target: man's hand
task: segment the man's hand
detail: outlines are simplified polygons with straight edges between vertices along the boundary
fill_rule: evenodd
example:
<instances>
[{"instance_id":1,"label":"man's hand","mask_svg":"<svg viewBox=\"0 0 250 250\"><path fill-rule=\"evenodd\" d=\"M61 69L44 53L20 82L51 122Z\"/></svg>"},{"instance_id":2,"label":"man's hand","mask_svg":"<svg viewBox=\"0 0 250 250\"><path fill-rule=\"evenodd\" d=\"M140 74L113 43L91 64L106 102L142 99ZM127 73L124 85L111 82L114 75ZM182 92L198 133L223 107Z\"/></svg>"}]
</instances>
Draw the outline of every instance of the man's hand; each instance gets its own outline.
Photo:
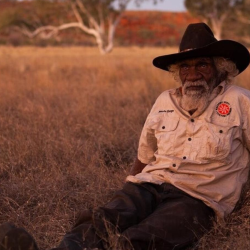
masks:
<instances>
[{"instance_id":1,"label":"man's hand","mask_svg":"<svg viewBox=\"0 0 250 250\"><path fill-rule=\"evenodd\" d=\"M138 158L137 158L134 163L130 170L130 174L129 172L130 175L135 175L141 172L147 164L142 163Z\"/></svg>"}]
</instances>

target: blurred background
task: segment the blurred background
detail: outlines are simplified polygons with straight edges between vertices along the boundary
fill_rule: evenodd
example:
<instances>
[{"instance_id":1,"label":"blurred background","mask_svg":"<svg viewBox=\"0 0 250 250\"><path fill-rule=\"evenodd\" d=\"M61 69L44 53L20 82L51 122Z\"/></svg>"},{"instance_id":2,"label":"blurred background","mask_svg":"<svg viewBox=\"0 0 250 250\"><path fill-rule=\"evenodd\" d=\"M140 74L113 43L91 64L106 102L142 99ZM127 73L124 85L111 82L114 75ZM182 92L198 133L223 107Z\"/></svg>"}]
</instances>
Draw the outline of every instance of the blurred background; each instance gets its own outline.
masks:
<instances>
[{"instance_id":1,"label":"blurred background","mask_svg":"<svg viewBox=\"0 0 250 250\"><path fill-rule=\"evenodd\" d=\"M177 46L188 23L203 21L210 25L218 39L236 39L248 46L250 43L250 0L177 0L173 1L169 0L36 0L28 1L0 0L0 44L4 44L17 46L26 45L46 46L49 45L56 46L67 45L94 46L98 45L102 53L110 52L114 46L129 46L133 45L142 46Z\"/></svg>"},{"instance_id":2,"label":"blurred background","mask_svg":"<svg viewBox=\"0 0 250 250\"><path fill-rule=\"evenodd\" d=\"M166 71L160 70L152 66L153 57L176 52L183 33L188 24L202 21L210 25L217 39L230 39L242 42L246 47L250 46L250 0L244 0L32 0L28 1L0 0L0 188L0 223L9 221L27 229L35 238L41 250L50 249L57 246L65 233L72 227L79 212L105 204L122 185L136 157L139 137L145 120L156 98L163 90L180 86ZM233 213L224 224L217 224L192 249L206 250L210 249L241 250L250 249L250 190L246 188L245 194ZM243 73L236 77L236 84L249 89L250 71L248 67ZM114 234L106 239L111 246L109 250L123 250L117 247L117 238Z\"/></svg>"}]
</instances>

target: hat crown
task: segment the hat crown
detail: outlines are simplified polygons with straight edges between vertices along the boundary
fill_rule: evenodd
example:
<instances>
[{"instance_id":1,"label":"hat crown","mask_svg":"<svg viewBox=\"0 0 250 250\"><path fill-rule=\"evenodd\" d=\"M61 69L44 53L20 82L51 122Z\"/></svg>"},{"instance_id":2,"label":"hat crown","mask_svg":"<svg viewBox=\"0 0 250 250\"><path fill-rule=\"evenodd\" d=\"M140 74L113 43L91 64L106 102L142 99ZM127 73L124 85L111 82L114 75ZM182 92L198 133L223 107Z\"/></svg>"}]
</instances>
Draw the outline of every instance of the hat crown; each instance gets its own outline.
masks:
<instances>
[{"instance_id":1,"label":"hat crown","mask_svg":"<svg viewBox=\"0 0 250 250\"><path fill-rule=\"evenodd\" d=\"M199 48L204 47L208 45L217 41L217 39L215 38L213 33L209 27L204 23L198 23L194 24L190 24L187 28L182 38L179 49L180 51L181 52Z\"/></svg>"}]
</instances>

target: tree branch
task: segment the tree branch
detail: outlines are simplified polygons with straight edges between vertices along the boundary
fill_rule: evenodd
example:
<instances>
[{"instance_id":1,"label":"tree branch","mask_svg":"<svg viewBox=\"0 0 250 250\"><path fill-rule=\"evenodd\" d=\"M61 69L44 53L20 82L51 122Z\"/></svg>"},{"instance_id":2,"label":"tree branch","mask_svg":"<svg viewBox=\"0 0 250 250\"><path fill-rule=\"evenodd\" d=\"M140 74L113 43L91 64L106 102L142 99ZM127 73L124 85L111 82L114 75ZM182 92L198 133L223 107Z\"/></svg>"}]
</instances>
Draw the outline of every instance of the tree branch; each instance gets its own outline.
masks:
<instances>
[{"instance_id":1,"label":"tree branch","mask_svg":"<svg viewBox=\"0 0 250 250\"><path fill-rule=\"evenodd\" d=\"M97 1L98 4L92 5L85 4L85 2L81 0L71 0L70 5L74 15L76 21L71 22L63 24L58 26L48 25L36 28L35 30L31 30L31 27L26 26L19 23L18 26L14 26L17 31L30 38L39 37L46 39L57 36L61 30L72 28L79 28L85 33L94 37L101 53L104 54L111 51L113 48L113 42L116 28L128 4L131 0L116 0L118 4L118 9L114 10L114 7L110 5L111 1ZM106 26L109 29L105 30ZM46 23L50 24L49 22Z\"/></svg>"},{"instance_id":2,"label":"tree branch","mask_svg":"<svg viewBox=\"0 0 250 250\"><path fill-rule=\"evenodd\" d=\"M94 18L90 13L85 7L83 3L79 0L76 0L76 2L79 8L88 18L90 22L96 30L100 29L100 26Z\"/></svg>"},{"instance_id":3,"label":"tree branch","mask_svg":"<svg viewBox=\"0 0 250 250\"><path fill-rule=\"evenodd\" d=\"M47 33L48 34L48 38L52 37L55 34L62 30L72 28L79 28L88 34L96 36L98 35L98 32L96 30L88 28L88 27L81 23L77 22L71 22L73 23L69 23L58 26L50 26L52 25L45 26L38 28L34 31L30 31L24 27L16 27L16 30L20 31L23 34L29 37L29 38L33 38L42 34L43 38L46 38L43 36Z\"/></svg>"},{"instance_id":4,"label":"tree branch","mask_svg":"<svg viewBox=\"0 0 250 250\"><path fill-rule=\"evenodd\" d=\"M76 7L75 3L71 3L71 7L76 18L78 22L83 24L83 21L79 12Z\"/></svg>"}]
</instances>

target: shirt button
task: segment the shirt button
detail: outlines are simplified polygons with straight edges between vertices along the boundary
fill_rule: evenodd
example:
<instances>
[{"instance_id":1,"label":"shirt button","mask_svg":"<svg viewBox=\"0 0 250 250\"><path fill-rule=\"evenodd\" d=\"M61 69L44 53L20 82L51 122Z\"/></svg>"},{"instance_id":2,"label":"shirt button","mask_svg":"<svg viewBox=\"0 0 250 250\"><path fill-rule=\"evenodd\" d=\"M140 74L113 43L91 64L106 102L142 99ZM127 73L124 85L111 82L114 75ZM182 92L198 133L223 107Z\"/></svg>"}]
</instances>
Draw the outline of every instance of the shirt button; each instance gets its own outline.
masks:
<instances>
[{"instance_id":1,"label":"shirt button","mask_svg":"<svg viewBox=\"0 0 250 250\"><path fill-rule=\"evenodd\" d=\"M186 158L186 156L183 156L184 161Z\"/></svg>"},{"instance_id":2,"label":"shirt button","mask_svg":"<svg viewBox=\"0 0 250 250\"><path fill-rule=\"evenodd\" d=\"M174 167L176 167L176 164L171 165Z\"/></svg>"},{"instance_id":3,"label":"shirt button","mask_svg":"<svg viewBox=\"0 0 250 250\"><path fill-rule=\"evenodd\" d=\"M191 141L193 139L189 138L188 137L188 141Z\"/></svg>"},{"instance_id":4,"label":"shirt button","mask_svg":"<svg viewBox=\"0 0 250 250\"><path fill-rule=\"evenodd\" d=\"M165 126L162 126L162 129L165 129Z\"/></svg>"},{"instance_id":5,"label":"shirt button","mask_svg":"<svg viewBox=\"0 0 250 250\"><path fill-rule=\"evenodd\" d=\"M219 133L223 133L223 130L219 130Z\"/></svg>"},{"instance_id":6,"label":"shirt button","mask_svg":"<svg viewBox=\"0 0 250 250\"><path fill-rule=\"evenodd\" d=\"M194 122L194 119L189 120L192 122Z\"/></svg>"}]
</instances>

